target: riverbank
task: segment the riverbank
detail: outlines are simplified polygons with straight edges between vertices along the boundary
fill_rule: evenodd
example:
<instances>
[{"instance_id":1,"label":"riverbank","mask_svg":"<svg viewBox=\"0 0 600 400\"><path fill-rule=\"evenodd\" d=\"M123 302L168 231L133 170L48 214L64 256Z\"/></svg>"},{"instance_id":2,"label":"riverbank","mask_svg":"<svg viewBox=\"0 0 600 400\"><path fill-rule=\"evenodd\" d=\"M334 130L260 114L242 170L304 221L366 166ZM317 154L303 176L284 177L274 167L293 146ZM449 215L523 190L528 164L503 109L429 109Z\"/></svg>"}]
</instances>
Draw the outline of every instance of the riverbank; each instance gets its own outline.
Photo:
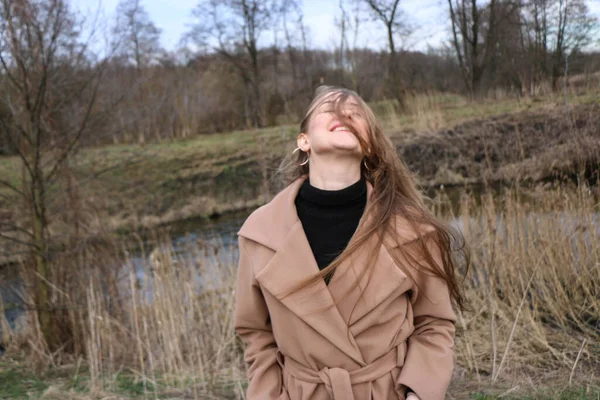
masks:
<instances>
[{"instance_id":1,"label":"riverbank","mask_svg":"<svg viewBox=\"0 0 600 400\"><path fill-rule=\"evenodd\" d=\"M66 239L74 220L78 220L78 236L90 237L107 232L128 233L154 228L190 218L208 218L261 205L282 187L277 172L282 156L293 150L296 127L284 126L260 130L207 135L188 140L142 145L124 145L82 149L70 162L70 179L57 181L48 191L50 201L50 231ZM383 104L373 106L398 150L422 187L457 186L491 184L531 184L550 182L587 180L591 185L597 182L600 157L600 97L596 92L571 97L567 108L563 98L470 102L455 96L433 96L415 102L407 114L397 115ZM17 223L27 220L19 203L0 196L0 223ZM19 179L19 161L13 157L1 157L0 174L17 187ZM1 188L0 195L8 195L7 188Z\"/></svg>"}]
</instances>

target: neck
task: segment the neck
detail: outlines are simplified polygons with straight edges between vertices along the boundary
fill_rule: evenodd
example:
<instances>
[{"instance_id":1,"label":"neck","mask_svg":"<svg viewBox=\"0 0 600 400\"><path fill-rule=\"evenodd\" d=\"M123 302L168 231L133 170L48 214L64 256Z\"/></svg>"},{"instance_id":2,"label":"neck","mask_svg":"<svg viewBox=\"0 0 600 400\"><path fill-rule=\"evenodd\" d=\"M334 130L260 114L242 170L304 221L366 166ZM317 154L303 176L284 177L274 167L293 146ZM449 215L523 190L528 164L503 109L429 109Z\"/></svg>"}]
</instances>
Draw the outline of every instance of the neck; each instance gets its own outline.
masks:
<instances>
[{"instance_id":1,"label":"neck","mask_svg":"<svg viewBox=\"0 0 600 400\"><path fill-rule=\"evenodd\" d=\"M331 160L326 160L320 159L316 158L310 160L309 177L311 186L323 190L341 190L357 182L361 177L360 161L358 161L354 158L347 158Z\"/></svg>"}]
</instances>

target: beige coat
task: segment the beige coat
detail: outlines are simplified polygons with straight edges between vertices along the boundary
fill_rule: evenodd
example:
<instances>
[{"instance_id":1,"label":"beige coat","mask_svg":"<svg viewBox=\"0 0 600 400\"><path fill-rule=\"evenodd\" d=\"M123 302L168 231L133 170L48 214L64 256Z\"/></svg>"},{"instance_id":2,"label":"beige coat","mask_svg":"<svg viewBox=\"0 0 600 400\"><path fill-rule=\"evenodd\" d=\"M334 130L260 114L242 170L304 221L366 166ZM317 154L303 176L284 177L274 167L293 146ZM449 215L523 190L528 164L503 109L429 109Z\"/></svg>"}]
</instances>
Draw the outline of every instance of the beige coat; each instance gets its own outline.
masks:
<instances>
[{"instance_id":1,"label":"beige coat","mask_svg":"<svg viewBox=\"0 0 600 400\"><path fill-rule=\"evenodd\" d=\"M380 248L378 260L369 283L366 276L359 282L365 293L361 299L358 287L336 306L321 311L342 296L358 277L368 251L359 252L338 267L328 286L322 281L285 297L281 294L300 281L319 271L295 208L294 200L304 177L289 185L269 203L250 215L239 232L240 258L236 292L235 329L246 345L244 359L249 365L247 399L334 400L403 399L404 385L412 388L422 400L443 399L452 375L453 361L454 315L446 284L441 280L422 273L413 273L417 285L396 265L390 254L396 251L387 239ZM401 244L406 245L418 236L399 218L396 230ZM373 188L368 184L368 197ZM427 240L430 250L433 241Z\"/></svg>"}]
</instances>

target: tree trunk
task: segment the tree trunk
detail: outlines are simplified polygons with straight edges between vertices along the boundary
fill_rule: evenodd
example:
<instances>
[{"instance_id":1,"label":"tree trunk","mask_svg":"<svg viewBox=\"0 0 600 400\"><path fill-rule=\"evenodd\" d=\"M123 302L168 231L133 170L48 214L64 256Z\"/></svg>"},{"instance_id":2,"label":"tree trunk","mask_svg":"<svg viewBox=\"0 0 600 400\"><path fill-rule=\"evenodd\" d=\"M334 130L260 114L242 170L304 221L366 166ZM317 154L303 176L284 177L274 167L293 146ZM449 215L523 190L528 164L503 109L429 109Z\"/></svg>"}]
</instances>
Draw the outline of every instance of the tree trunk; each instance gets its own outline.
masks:
<instances>
[{"instance_id":1,"label":"tree trunk","mask_svg":"<svg viewBox=\"0 0 600 400\"><path fill-rule=\"evenodd\" d=\"M38 312L38 319L43 337L49 350L54 351L60 347L53 322L51 302L50 271L50 266L48 260L48 253L46 232L47 230L45 200L45 189L43 173L40 167L36 167L35 174L36 182L31 182L33 197L31 214L33 218L33 238L36 251L35 254L35 292L36 304Z\"/></svg>"},{"instance_id":2,"label":"tree trunk","mask_svg":"<svg viewBox=\"0 0 600 400\"><path fill-rule=\"evenodd\" d=\"M393 27L391 21L387 27L388 40L390 52L388 64L388 79L392 95L397 102L400 110L404 110L406 106L405 101L405 92L399 70L398 66L397 55L393 35Z\"/></svg>"}]
</instances>

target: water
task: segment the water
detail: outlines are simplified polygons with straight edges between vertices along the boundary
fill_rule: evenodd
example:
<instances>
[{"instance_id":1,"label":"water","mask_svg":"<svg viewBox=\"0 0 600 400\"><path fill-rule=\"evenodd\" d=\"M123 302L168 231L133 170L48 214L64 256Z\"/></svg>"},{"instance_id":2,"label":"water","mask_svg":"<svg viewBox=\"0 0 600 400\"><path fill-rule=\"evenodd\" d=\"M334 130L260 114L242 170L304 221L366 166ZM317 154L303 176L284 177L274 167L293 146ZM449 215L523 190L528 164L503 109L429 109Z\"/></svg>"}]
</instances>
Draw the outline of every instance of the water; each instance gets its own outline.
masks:
<instances>
[{"instance_id":1,"label":"water","mask_svg":"<svg viewBox=\"0 0 600 400\"><path fill-rule=\"evenodd\" d=\"M250 211L232 214L211 220L200 218L195 218L177 222L160 228L159 238L166 237L170 239L169 244L158 245L156 240L150 237L142 238L142 242L134 247L125 263L121 265L110 265L109 268L118 270L119 289L121 293L130 293L130 273L134 270L135 278L140 282L145 282L148 290L145 294L147 300L151 302L151 289L153 282L153 277L149 270L160 265L156 260L161 257L171 257L170 263L174 265L181 263L188 265L203 264L209 266L200 274L200 269L194 269L194 285L200 290L208 282L223 281L215 278L219 271L215 271L214 266L223 265L236 265L238 260L237 243L237 233ZM15 329L19 324L19 318L24 315L23 302L19 294L23 288L23 283L17 276L16 266L8 270L4 269L4 277L0 276L0 293L6 309L5 315L11 329ZM216 247L219 251L215 252Z\"/></svg>"},{"instance_id":2,"label":"water","mask_svg":"<svg viewBox=\"0 0 600 400\"><path fill-rule=\"evenodd\" d=\"M128 292L130 283L128 278L131 271L135 271L135 277L140 281L146 280L152 286L152 274L148 274L157 257L170 256L174 264L182 262L189 266L204 263L213 267L212 269L196 269L194 280L195 287L201 288L208 282L217 281L213 276L220 271L214 271L216 265L236 265L238 255L236 234L250 212L241 212L210 220L198 218L181 221L162 228L162 237L167 237L171 242L166 249L159 247L152 238L143 238L141 246L137 246L123 265L109 266L119 270L119 281L122 289ZM5 307L5 316L11 328L18 330L19 319L24 313L22 297L23 284L16 274L16 267L0 268L0 296ZM563 222L560 227L567 241L570 233L581 223L573 216L563 212L561 216ZM444 191L447 210L457 214L459 197L455 192ZM523 222L528 229L536 229L536 219L548 217L540 214L528 214ZM462 220L450 220L451 226L463 231ZM506 228L501 220L497 220L498 233L502 233ZM598 215L594 215L594 225L598 228L596 232L600 235ZM440 193L429 192L431 198ZM574 254L575 258L582 255ZM146 295L151 296L149 291Z\"/></svg>"},{"instance_id":3,"label":"water","mask_svg":"<svg viewBox=\"0 0 600 400\"><path fill-rule=\"evenodd\" d=\"M129 274L133 267L136 278L141 281L145 279L151 284L152 280L151 275L147 274L148 266L152 266L158 255L170 254L174 261L204 263L213 265L237 263L238 251L213 251L214 248L223 249L237 249L237 232L250 212L241 212L210 220L198 218L177 222L161 229L172 240L167 250L157 246L154 240L147 238L143 239L142 245L137 245L124 265L112 265L111 268L118 268L121 288L128 290L129 286ZM0 268L0 296L5 309L5 317L11 329L19 331L24 323L21 317L24 317L23 285L15 265L9 265ZM206 280L210 280L210 276L201 276L197 274L195 278L197 286L201 288ZM198 248L204 248L206 252L198 253ZM2 331L0 325L0 341L2 336Z\"/></svg>"},{"instance_id":4,"label":"water","mask_svg":"<svg viewBox=\"0 0 600 400\"><path fill-rule=\"evenodd\" d=\"M147 301L151 301L151 288L153 281L152 274L148 274L149 269L160 268L165 261L171 265L203 265L202 269L198 268L194 269L194 284L199 290L217 280L215 266L224 265L235 265L238 261L237 242L237 233L250 212L240 212L210 220L195 218L170 224L159 236L168 238L171 242L156 246L153 240L145 240L143 248L138 248L136 252L133 252L125 264L116 267L122 271L119 278L122 288L129 288L130 283L128 276L131 270L135 270L135 278L140 282L145 281L149 290L146 294Z\"/></svg>"},{"instance_id":5,"label":"water","mask_svg":"<svg viewBox=\"0 0 600 400\"><path fill-rule=\"evenodd\" d=\"M22 296L23 288L23 283L20 279L16 277L17 272L16 267L10 266L0 275L0 297L5 309L5 317L10 327L14 330L20 323L19 318L24 314L24 304ZM2 338L2 327L0 324L0 343Z\"/></svg>"}]
</instances>

